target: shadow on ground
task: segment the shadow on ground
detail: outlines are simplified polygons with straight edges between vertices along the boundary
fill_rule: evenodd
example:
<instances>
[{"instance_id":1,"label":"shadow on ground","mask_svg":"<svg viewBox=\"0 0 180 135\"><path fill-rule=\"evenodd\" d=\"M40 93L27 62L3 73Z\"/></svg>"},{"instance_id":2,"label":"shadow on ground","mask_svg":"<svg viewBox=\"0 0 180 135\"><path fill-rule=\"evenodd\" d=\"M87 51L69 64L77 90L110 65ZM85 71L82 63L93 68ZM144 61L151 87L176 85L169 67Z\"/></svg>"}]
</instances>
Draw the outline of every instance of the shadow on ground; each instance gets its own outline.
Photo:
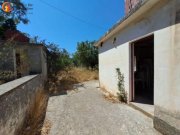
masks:
<instances>
[{"instance_id":1,"label":"shadow on ground","mask_svg":"<svg viewBox=\"0 0 180 135\"><path fill-rule=\"evenodd\" d=\"M75 78L70 78L61 80L60 81L58 77L51 77L48 82L47 87L49 90L49 95L52 96L66 95L67 93L67 91L74 89L74 84L79 83Z\"/></svg>"},{"instance_id":2,"label":"shadow on ground","mask_svg":"<svg viewBox=\"0 0 180 135\"><path fill-rule=\"evenodd\" d=\"M51 77L48 82L47 86L46 86L49 90L49 95L52 96L67 95L68 91L71 91L77 89L81 87L84 87L84 84L83 84L75 78L73 77L60 79L57 77Z\"/></svg>"}]
</instances>

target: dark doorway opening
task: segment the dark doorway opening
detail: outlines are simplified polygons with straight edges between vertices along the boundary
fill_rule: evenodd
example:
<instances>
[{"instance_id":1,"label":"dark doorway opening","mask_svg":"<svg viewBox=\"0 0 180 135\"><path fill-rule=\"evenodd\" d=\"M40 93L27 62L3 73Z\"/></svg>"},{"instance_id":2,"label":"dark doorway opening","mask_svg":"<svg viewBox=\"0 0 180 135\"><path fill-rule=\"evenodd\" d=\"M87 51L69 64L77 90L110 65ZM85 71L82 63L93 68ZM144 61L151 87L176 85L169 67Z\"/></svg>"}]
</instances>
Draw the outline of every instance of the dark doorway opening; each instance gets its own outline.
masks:
<instances>
[{"instance_id":1,"label":"dark doorway opening","mask_svg":"<svg viewBox=\"0 0 180 135\"><path fill-rule=\"evenodd\" d=\"M135 102L147 104L154 104L154 37L153 35L148 37L147 37L137 41L133 43L133 78L134 91L133 89L134 95L134 99L133 99Z\"/></svg>"}]
</instances>

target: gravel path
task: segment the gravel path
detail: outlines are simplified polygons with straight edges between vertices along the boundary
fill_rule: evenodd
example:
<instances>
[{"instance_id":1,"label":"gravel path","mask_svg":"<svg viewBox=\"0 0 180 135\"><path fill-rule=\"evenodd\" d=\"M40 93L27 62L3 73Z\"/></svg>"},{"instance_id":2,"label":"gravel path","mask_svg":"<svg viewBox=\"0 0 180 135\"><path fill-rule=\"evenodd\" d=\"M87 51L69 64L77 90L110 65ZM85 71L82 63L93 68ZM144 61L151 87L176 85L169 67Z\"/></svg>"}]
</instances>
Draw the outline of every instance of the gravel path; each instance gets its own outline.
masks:
<instances>
[{"instance_id":1,"label":"gravel path","mask_svg":"<svg viewBox=\"0 0 180 135\"><path fill-rule=\"evenodd\" d=\"M86 82L80 85L77 85L77 90L71 92L66 95L62 95L50 97L49 101L46 115L46 119L50 121L52 125L49 135L53 135L160 135L153 127L152 119L147 117L138 111L137 111L126 105L114 103L108 101L103 97L101 92L98 89L98 81L89 81L91 82Z\"/></svg>"}]
</instances>

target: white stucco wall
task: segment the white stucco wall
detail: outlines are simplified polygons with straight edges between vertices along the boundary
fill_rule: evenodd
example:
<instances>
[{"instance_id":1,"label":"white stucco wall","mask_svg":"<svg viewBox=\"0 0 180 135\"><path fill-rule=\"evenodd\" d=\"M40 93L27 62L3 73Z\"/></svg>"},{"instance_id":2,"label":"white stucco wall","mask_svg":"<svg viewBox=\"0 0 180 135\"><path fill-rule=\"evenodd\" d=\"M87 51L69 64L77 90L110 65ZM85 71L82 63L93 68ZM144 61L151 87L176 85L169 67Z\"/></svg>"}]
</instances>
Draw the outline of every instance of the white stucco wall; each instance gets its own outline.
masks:
<instances>
[{"instance_id":1,"label":"white stucco wall","mask_svg":"<svg viewBox=\"0 0 180 135\"><path fill-rule=\"evenodd\" d=\"M154 95L155 99L155 119L161 119L161 120L166 122L173 127L177 127L176 128L177 131L178 129L180 134L180 126L179 128L180 122L180 17L179 19L180 13L180 1L176 1L175 12L176 14L174 19L176 23L176 24L164 29L155 32L155 45L156 43L155 50L155 83L155 91ZM158 129L162 128L158 126L162 124L157 121L157 125L155 121L155 125ZM164 134L176 134L172 131L167 132L164 132Z\"/></svg>"},{"instance_id":2,"label":"white stucco wall","mask_svg":"<svg viewBox=\"0 0 180 135\"><path fill-rule=\"evenodd\" d=\"M112 93L116 95L116 94L118 91L117 82L118 84L117 77L116 68L120 68L121 72L124 74L125 80L125 87L128 93L129 89L129 79L129 48L128 43L126 43L120 46L112 45L111 42L113 41L109 40L104 44L104 46L98 50L101 52L103 52L99 54L99 70L100 84L102 88L104 88ZM107 46L107 49L109 45L113 48L105 52L102 51L104 51Z\"/></svg>"},{"instance_id":3,"label":"white stucco wall","mask_svg":"<svg viewBox=\"0 0 180 135\"><path fill-rule=\"evenodd\" d=\"M125 87L128 93L130 92L130 44L134 41L143 37L147 35L154 34L154 61L155 59L154 68L154 94L155 114L154 123L155 127L166 134L175 134L180 131L180 127L177 125L180 125L180 1L178 0L166 0L160 1L156 4L149 10L141 14L141 16L137 16L135 20L126 27L120 30L113 36L104 42L102 47L99 47L99 73L100 85L107 90L115 94L118 92L117 85L117 77L116 73L115 68L120 68L125 77ZM114 45L112 42L114 37L117 37L117 41ZM166 126L169 124L170 126Z\"/></svg>"},{"instance_id":4,"label":"white stucco wall","mask_svg":"<svg viewBox=\"0 0 180 135\"><path fill-rule=\"evenodd\" d=\"M172 79L166 76L170 76L171 72L170 74L171 61L170 63L171 56L170 58L171 54L167 51L170 49L169 43L170 45L172 41L168 38L171 36L171 30L168 28L166 29L155 32L155 43L156 45L154 50L155 52L155 58L159 58L157 59L155 59L155 67L156 67L154 72L155 74L155 82L154 80L155 85L155 89L165 89L162 91L166 92L166 90L170 88L169 84L168 82ZM156 92L155 93L155 100L159 100L159 102L161 102L160 100L164 100L166 98L162 98L158 99L161 95L162 94L160 90ZM163 39L166 39L166 41L165 43ZM159 85L159 84L163 84L164 85ZM162 46L163 44L163 47L159 47ZM160 59L161 57L162 59L162 60ZM163 73L166 72L166 74ZM164 60L165 58L165 62ZM163 76L165 77L162 77Z\"/></svg>"},{"instance_id":5,"label":"white stucco wall","mask_svg":"<svg viewBox=\"0 0 180 135\"><path fill-rule=\"evenodd\" d=\"M114 94L118 93L117 84L117 77L116 73L115 68L120 68L125 77L125 87L128 93L129 93L130 87L129 74L130 76L130 52L129 48L132 41L137 39L143 36L150 34L154 32L165 28L169 26L173 23L173 1L171 1L167 3L161 2L156 5L147 12L136 18L136 20L123 29L106 41L104 42L102 47L99 47L99 67L100 85ZM118 38L115 44L112 43L114 37ZM166 42L165 39L164 42Z\"/></svg>"}]
</instances>

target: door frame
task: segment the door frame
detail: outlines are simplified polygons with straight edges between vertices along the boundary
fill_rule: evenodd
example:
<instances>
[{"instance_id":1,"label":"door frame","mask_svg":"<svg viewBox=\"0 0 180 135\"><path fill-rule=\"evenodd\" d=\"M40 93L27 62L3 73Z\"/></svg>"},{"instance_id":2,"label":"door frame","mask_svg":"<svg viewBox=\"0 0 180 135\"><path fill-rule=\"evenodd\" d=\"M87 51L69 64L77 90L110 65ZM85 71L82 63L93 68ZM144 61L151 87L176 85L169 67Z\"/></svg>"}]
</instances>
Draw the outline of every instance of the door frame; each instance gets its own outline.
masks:
<instances>
[{"instance_id":1,"label":"door frame","mask_svg":"<svg viewBox=\"0 0 180 135\"><path fill-rule=\"evenodd\" d=\"M130 88L129 97L129 101L131 102L135 101L135 86L134 79L135 81L134 74L134 67L135 61L134 52L134 48L135 44L134 43L145 38L152 36L154 37L154 33L150 33L150 34L140 37L134 40L129 43L129 61L130 59L129 64L130 64L129 69L130 70L129 74L130 72L129 76Z\"/></svg>"},{"instance_id":2,"label":"door frame","mask_svg":"<svg viewBox=\"0 0 180 135\"><path fill-rule=\"evenodd\" d=\"M129 61L130 65L130 78L129 76L130 80L130 91L129 95L130 99L130 102L133 102L135 99L135 93L134 89L135 91L134 86L134 68L133 70L134 66L133 67L134 63L134 43L130 43L130 48L129 46L130 52L130 63Z\"/></svg>"}]
</instances>

